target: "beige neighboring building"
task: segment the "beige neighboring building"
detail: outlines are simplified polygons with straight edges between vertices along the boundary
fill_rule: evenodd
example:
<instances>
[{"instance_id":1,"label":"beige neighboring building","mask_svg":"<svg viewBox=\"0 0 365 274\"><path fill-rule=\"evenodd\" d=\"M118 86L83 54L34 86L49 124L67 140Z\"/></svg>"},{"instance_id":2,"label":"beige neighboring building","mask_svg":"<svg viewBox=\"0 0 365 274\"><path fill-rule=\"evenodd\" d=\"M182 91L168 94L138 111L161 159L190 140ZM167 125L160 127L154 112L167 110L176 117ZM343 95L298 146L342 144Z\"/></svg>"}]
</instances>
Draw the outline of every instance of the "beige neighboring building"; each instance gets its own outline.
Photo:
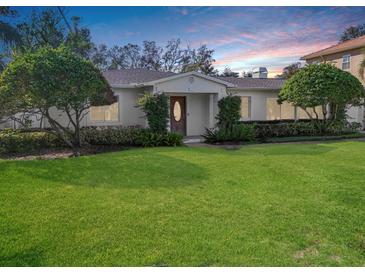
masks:
<instances>
[{"instance_id":1,"label":"beige neighboring building","mask_svg":"<svg viewBox=\"0 0 365 274\"><path fill-rule=\"evenodd\" d=\"M365 87L365 83L359 72L360 67L360 63L364 60L365 56L365 35L358 38L344 42L338 44L321 50L304 56L301 59L306 61L309 64L320 62L330 62L334 63L336 67L345 71L349 72L359 79ZM365 115L364 114L364 107L349 107L347 114L352 118L349 120L364 124Z\"/></svg>"}]
</instances>

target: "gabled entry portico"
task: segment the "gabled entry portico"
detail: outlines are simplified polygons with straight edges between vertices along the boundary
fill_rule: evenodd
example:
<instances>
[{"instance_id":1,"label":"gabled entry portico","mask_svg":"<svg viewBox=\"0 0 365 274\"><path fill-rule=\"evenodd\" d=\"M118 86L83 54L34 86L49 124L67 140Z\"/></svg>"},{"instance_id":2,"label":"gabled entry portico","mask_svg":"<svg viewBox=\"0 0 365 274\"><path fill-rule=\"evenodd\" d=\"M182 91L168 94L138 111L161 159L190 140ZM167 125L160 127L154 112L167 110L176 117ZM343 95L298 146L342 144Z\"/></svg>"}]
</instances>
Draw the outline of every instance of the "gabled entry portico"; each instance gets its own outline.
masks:
<instances>
[{"instance_id":1,"label":"gabled entry portico","mask_svg":"<svg viewBox=\"0 0 365 274\"><path fill-rule=\"evenodd\" d=\"M205 128L210 128L214 127L215 121L215 117L217 113L217 103L219 99L227 95L226 92L227 87L234 87L234 85L219 79L193 72L189 72L187 73L181 74L150 82L149 84L153 85L153 93L163 93L170 96L170 131L178 132L186 136L195 136L203 134L205 132Z\"/></svg>"}]
</instances>

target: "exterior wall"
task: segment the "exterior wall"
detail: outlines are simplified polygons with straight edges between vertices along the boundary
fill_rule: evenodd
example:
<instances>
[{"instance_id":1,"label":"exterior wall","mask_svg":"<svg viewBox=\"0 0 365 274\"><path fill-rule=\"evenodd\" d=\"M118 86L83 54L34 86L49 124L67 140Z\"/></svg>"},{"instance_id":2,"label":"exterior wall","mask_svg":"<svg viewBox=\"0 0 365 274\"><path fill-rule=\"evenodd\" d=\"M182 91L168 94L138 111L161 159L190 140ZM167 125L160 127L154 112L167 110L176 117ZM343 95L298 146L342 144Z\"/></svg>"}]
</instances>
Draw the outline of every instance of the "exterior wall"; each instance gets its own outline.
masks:
<instances>
[{"instance_id":1,"label":"exterior wall","mask_svg":"<svg viewBox=\"0 0 365 274\"><path fill-rule=\"evenodd\" d=\"M222 84L218 83L202 78L195 76L187 76L183 77L164 82L158 83L155 85L154 90L155 93L212 93L219 94L219 98L226 96L226 86Z\"/></svg>"},{"instance_id":2,"label":"exterior wall","mask_svg":"<svg viewBox=\"0 0 365 274\"><path fill-rule=\"evenodd\" d=\"M350 50L325 56L306 60L308 64L316 62L324 62L322 61L333 62L338 69L342 69L342 62L343 56L348 54L351 55L350 60L350 69L346 70L359 79L365 87L365 81L360 77L359 71L360 63L364 60L365 56L363 49L353 49L355 50ZM364 120L364 107L351 107L347 110L347 114L351 117L347 118L349 122L357 122L363 124L365 127Z\"/></svg>"},{"instance_id":3,"label":"exterior wall","mask_svg":"<svg viewBox=\"0 0 365 274\"><path fill-rule=\"evenodd\" d=\"M234 94L238 96L247 96L251 97L251 116L250 120L266 120L266 99L269 98L278 98L279 90L236 90L238 89L234 90Z\"/></svg>"},{"instance_id":4,"label":"exterior wall","mask_svg":"<svg viewBox=\"0 0 365 274\"><path fill-rule=\"evenodd\" d=\"M348 54L351 55L350 62L350 69L346 70L355 76L361 81L364 86L365 84L364 80L361 79L359 72L359 68L360 64L365 57L364 52L363 54L363 49L353 49L355 50L351 50L343 52L333 54L321 57L306 60L308 64L310 64L316 62L322 62L324 61L329 62L333 62L338 69L342 69L342 60L343 56Z\"/></svg>"},{"instance_id":5,"label":"exterior wall","mask_svg":"<svg viewBox=\"0 0 365 274\"><path fill-rule=\"evenodd\" d=\"M119 117L119 121L106 121L102 122L96 121L92 121L90 118L90 111L81 122L81 127L90 126L134 126L138 125L144 127L148 126L143 112L137 107L137 99L141 96L146 92L151 92L151 89L147 88L144 89L140 88L131 88L127 89L112 89L117 97L118 95ZM68 127L73 125L69 123L69 119L65 113L61 111L57 110L57 108L51 108L50 113L53 118L62 125ZM40 121L39 117L32 117L32 127L40 127ZM43 122L43 127L50 127L49 122L45 119Z\"/></svg>"}]
</instances>

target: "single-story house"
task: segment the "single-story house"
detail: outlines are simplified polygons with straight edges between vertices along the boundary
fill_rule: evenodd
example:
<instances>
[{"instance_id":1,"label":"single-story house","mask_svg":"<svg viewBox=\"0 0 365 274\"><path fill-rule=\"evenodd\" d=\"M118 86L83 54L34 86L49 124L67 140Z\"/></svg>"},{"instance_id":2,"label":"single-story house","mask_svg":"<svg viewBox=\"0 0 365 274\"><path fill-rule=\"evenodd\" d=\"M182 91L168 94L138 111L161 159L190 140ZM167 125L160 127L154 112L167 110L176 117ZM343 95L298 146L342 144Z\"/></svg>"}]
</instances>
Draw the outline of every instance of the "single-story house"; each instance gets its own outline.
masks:
<instances>
[{"instance_id":1,"label":"single-story house","mask_svg":"<svg viewBox=\"0 0 365 274\"><path fill-rule=\"evenodd\" d=\"M229 94L233 94L241 97L241 120L307 119L307 115L304 111L287 103L279 105L277 101L278 94L285 80L272 78L251 78L213 77L195 72L179 73L161 72L144 69L122 69L106 71L104 75L117 98L117 102L108 106L99 106L91 107L89 113L82 122L82 126L147 126L147 122L143 112L137 106L137 99L145 93L159 94L164 93L170 97L170 118L169 127L171 131L179 132L187 136L194 136L203 134L206 128L212 128L215 124L215 118L218 112L217 101ZM54 110L53 115L64 125L68 125L69 121L65 114ZM33 127L48 126L47 121L41 121L38 117L33 119ZM16 123L10 126L17 127Z\"/></svg>"}]
</instances>

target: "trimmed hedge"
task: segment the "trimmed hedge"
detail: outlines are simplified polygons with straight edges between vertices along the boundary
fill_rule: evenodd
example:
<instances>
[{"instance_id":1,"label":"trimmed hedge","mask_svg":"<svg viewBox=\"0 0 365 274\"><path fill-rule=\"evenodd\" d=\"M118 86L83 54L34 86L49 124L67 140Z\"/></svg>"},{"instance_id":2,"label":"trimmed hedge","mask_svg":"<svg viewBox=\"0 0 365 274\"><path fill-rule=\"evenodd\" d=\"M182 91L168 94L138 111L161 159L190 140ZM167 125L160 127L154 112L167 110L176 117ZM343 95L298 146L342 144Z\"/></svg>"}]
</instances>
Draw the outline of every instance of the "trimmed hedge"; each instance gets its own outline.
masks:
<instances>
[{"instance_id":1,"label":"trimmed hedge","mask_svg":"<svg viewBox=\"0 0 365 274\"><path fill-rule=\"evenodd\" d=\"M233 124L230 128L222 128L206 129L206 133L201 137L204 137L206 143L212 143L233 142L239 142L237 143L246 142L250 142L254 141L255 137L255 129L254 125L237 124Z\"/></svg>"},{"instance_id":2,"label":"trimmed hedge","mask_svg":"<svg viewBox=\"0 0 365 274\"><path fill-rule=\"evenodd\" d=\"M46 148L65 147L64 143L56 136L50 132L43 131L41 132L30 131L28 132L18 130L6 129L1 131L0 132L0 153L8 154L13 153L22 153L35 151Z\"/></svg>"},{"instance_id":3,"label":"trimmed hedge","mask_svg":"<svg viewBox=\"0 0 365 274\"><path fill-rule=\"evenodd\" d=\"M255 128L255 138L262 139L274 137L280 137L303 136L313 136L334 135L338 135L351 133L355 132L361 128L361 124L357 123L330 123L320 126L316 123L309 120L303 120L305 121L280 122L258 123L250 122L253 123ZM245 122L241 122L244 124L250 124Z\"/></svg>"},{"instance_id":4,"label":"trimmed hedge","mask_svg":"<svg viewBox=\"0 0 365 274\"><path fill-rule=\"evenodd\" d=\"M158 133L154 132L149 129L145 129L137 127L87 127L81 129L81 136L82 142L92 145L107 145L130 146L157 147L155 146L178 146L182 145L183 136L179 134L167 132L163 133Z\"/></svg>"}]
</instances>

